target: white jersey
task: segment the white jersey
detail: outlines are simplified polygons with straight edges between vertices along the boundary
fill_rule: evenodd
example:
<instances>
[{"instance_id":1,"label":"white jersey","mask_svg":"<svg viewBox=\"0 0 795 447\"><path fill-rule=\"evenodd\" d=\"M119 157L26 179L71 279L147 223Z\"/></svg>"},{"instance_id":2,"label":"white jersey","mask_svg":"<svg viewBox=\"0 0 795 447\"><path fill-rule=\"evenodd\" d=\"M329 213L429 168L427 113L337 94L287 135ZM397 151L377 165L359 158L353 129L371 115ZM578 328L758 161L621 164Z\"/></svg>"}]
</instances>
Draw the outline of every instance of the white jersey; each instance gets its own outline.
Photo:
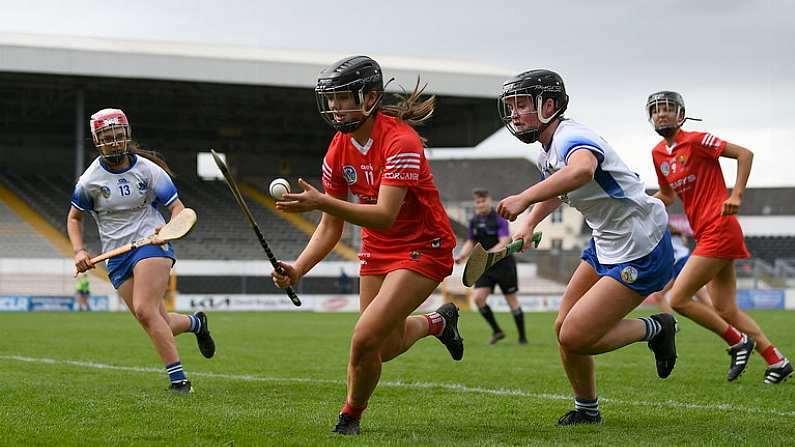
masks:
<instances>
[{"instance_id":1,"label":"white jersey","mask_svg":"<svg viewBox=\"0 0 795 447\"><path fill-rule=\"evenodd\" d=\"M120 171L113 171L100 164L100 157L96 158L79 179L71 199L71 205L82 211L91 213L97 223L103 253L152 234L157 226L163 225L165 221L157 208L160 203L169 207L178 197L177 190L168 174L152 161L140 156L132 155L130 168Z\"/></svg>"},{"instance_id":2,"label":"white jersey","mask_svg":"<svg viewBox=\"0 0 795 447\"><path fill-rule=\"evenodd\" d=\"M671 240L674 251L674 262L677 262L691 253L689 248L680 236L676 235L677 236L672 236Z\"/></svg>"},{"instance_id":3,"label":"white jersey","mask_svg":"<svg viewBox=\"0 0 795 447\"><path fill-rule=\"evenodd\" d=\"M598 261L603 264L614 264L636 260L652 252L666 231L668 219L663 202L646 194L644 184L636 173L629 169L610 145L592 130L574 121L566 119L561 121L554 134L550 147L542 150L538 159L538 167L545 179L565 167L571 154L581 149L588 150L597 158L598 164L592 180L575 190L561 196L560 200L574 207L584 215L586 222L592 230Z\"/></svg>"}]
</instances>

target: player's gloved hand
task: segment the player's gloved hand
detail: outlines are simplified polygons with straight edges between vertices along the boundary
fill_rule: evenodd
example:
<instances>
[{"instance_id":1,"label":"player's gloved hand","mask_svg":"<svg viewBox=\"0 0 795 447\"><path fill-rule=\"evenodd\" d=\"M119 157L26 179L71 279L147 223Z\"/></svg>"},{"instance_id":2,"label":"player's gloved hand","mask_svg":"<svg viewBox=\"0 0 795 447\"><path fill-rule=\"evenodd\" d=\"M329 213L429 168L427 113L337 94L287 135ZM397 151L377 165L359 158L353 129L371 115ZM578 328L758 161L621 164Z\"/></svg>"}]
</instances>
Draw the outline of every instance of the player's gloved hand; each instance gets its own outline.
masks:
<instances>
[{"instance_id":1,"label":"player's gloved hand","mask_svg":"<svg viewBox=\"0 0 795 447\"><path fill-rule=\"evenodd\" d=\"M516 195L512 195L501 200L496 208L497 213L504 218L510 221L514 221L517 217L519 215L527 209L530 204L520 193Z\"/></svg>"},{"instance_id":2,"label":"player's gloved hand","mask_svg":"<svg viewBox=\"0 0 795 447\"><path fill-rule=\"evenodd\" d=\"M90 261L91 257L89 252L85 249L81 249L75 254L74 261L77 272L81 273L94 268L94 264L91 264Z\"/></svg>"},{"instance_id":3,"label":"player's gloved hand","mask_svg":"<svg viewBox=\"0 0 795 447\"><path fill-rule=\"evenodd\" d=\"M742 203L742 199L733 194L723 203L722 210L722 215L733 215L737 214Z\"/></svg>"},{"instance_id":4,"label":"player's gloved hand","mask_svg":"<svg viewBox=\"0 0 795 447\"><path fill-rule=\"evenodd\" d=\"M299 177L298 183L304 192L296 193L286 193L282 196L282 200L276 202L277 209L287 212L305 212L318 209L322 206L322 202L326 196L310 184Z\"/></svg>"},{"instance_id":5,"label":"player's gloved hand","mask_svg":"<svg viewBox=\"0 0 795 447\"><path fill-rule=\"evenodd\" d=\"M521 251L523 252L529 248L533 248L535 246L532 240L535 228L536 227L529 226L525 224L521 224L516 232L512 236L512 240L522 239L524 243Z\"/></svg>"},{"instance_id":6,"label":"player's gloved hand","mask_svg":"<svg viewBox=\"0 0 795 447\"><path fill-rule=\"evenodd\" d=\"M300 278L298 271L291 265L281 261L277 261L279 265L283 270L285 274L281 274L274 269L271 273L272 280L276 286L280 288L284 288L295 285Z\"/></svg>"},{"instance_id":7,"label":"player's gloved hand","mask_svg":"<svg viewBox=\"0 0 795 447\"><path fill-rule=\"evenodd\" d=\"M153 237L151 244L154 245L162 245L166 243L167 241L162 240L156 237L154 239ZM161 225L156 227L154 231L156 235L159 234L160 230L164 227Z\"/></svg>"}]
</instances>

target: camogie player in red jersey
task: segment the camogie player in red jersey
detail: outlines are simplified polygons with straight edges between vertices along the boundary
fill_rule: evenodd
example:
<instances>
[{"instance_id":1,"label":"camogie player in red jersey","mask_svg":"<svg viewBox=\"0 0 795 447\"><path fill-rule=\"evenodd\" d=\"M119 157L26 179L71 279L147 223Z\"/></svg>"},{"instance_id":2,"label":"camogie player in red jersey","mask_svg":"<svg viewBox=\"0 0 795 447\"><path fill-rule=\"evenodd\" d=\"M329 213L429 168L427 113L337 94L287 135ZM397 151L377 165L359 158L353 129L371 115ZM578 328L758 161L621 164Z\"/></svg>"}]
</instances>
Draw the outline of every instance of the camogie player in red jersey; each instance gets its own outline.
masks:
<instances>
[{"instance_id":1,"label":"camogie player in red jersey","mask_svg":"<svg viewBox=\"0 0 795 447\"><path fill-rule=\"evenodd\" d=\"M330 144L322 164L322 179L325 195L303 180L298 180L304 192L287 194L276 204L280 210L289 212L324 211L321 220L307 246L292 265L280 263L286 274L272 273L274 283L282 288L295 283L330 252L340 238L345 220L362 228L360 283L360 316L353 332L348 368L347 397L332 431L344 435L359 434L361 416L379 380L382 364L406 351L420 338L434 334L447 348L455 361L463 357L463 341L457 329L458 309L450 302L431 314L410 316L452 271L455 238L424 154L423 140L411 126L427 119L433 112L434 98L419 102L422 89L417 88L399 104L392 106L382 105L384 87L382 71L377 62L366 56L354 56L335 62L320 73L316 89L318 108L323 119L337 131ZM353 195L357 203L347 202L348 193Z\"/></svg>"},{"instance_id":2,"label":"camogie player in red jersey","mask_svg":"<svg viewBox=\"0 0 795 447\"><path fill-rule=\"evenodd\" d=\"M656 196L667 205L673 203L675 196L679 197L694 233L696 247L675 282L671 291L671 305L675 310L722 337L730 345L728 352L731 358L727 379L732 382L744 371L749 356L756 347L768 365L764 377L764 383L775 384L783 381L794 373L790 363L773 345L756 322L736 306L736 281L734 260L748 258L749 254L744 243L744 237L736 215L740 206L752 165L753 153L745 148L722 140L709 133L684 131L680 128L686 119L683 99L677 92L662 91L649 96L646 106L648 117L656 132L664 138L651 150L660 188ZM731 196L726 188L722 171L718 161L719 157L733 158L738 161L737 177ZM714 307L690 298L706 284Z\"/></svg>"}]
</instances>

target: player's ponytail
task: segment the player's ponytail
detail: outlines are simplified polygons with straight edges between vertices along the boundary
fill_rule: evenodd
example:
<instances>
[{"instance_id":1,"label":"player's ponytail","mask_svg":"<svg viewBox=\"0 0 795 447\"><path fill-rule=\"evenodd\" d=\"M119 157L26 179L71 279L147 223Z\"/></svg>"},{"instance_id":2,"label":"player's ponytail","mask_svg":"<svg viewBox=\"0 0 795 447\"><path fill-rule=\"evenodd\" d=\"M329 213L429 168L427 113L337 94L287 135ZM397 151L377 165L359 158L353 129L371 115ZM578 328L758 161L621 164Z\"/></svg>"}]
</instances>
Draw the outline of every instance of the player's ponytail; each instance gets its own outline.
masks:
<instances>
[{"instance_id":1,"label":"player's ponytail","mask_svg":"<svg viewBox=\"0 0 795 447\"><path fill-rule=\"evenodd\" d=\"M413 126L421 125L424 121L431 117L434 111L436 97L432 96L424 101L420 101L420 98L427 86L427 82L421 89L419 76L414 89L410 94L395 94L400 100L397 104L391 105L383 105L381 108L386 115L392 116L404 121Z\"/></svg>"},{"instance_id":2,"label":"player's ponytail","mask_svg":"<svg viewBox=\"0 0 795 447\"><path fill-rule=\"evenodd\" d=\"M160 153L154 151L142 149L136 141L130 141L129 145L129 149L130 153L143 157L151 161L156 164L164 170L167 174L173 178L176 177L174 173L169 167Z\"/></svg>"}]
</instances>

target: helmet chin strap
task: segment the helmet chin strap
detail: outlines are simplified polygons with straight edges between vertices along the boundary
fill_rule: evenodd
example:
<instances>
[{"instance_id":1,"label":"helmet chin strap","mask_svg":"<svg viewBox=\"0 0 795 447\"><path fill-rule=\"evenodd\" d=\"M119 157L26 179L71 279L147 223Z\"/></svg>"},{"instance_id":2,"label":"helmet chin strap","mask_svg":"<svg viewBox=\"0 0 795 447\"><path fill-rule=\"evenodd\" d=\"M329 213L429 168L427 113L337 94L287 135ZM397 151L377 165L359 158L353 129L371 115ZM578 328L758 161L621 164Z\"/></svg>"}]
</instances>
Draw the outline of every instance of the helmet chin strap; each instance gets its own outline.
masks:
<instances>
[{"instance_id":1,"label":"helmet chin strap","mask_svg":"<svg viewBox=\"0 0 795 447\"><path fill-rule=\"evenodd\" d=\"M657 133L664 138L669 139L667 138L672 138L676 133L679 130L680 126L665 126L667 127L655 128L655 132Z\"/></svg>"}]
</instances>

